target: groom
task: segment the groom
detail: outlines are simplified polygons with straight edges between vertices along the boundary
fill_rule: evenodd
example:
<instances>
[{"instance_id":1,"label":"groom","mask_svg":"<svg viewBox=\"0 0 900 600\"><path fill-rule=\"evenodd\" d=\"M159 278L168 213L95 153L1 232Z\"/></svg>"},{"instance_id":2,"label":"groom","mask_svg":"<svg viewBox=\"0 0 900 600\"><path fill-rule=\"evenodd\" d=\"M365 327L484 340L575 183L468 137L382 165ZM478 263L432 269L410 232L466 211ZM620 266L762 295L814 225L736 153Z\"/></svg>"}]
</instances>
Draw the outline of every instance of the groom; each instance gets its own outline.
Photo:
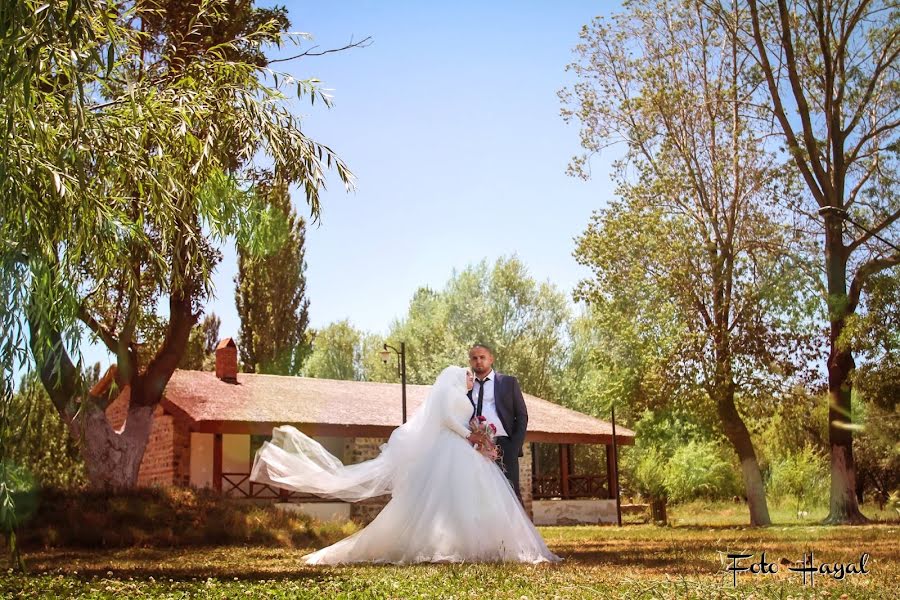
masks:
<instances>
[{"instance_id":1,"label":"groom","mask_svg":"<svg viewBox=\"0 0 900 600\"><path fill-rule=\"evenodd\" d=\"M503 469L514 491L521 502L518 459L523 455L522 450L526 433L528 414L519 383L515 377L498 373L493 370L494 358L491 349L482 344L476 344L469 349L469 362L475 377L473 388L467 393L473 405L474 416L482 415L496 427L496 441L502 453L497 462Z\"/></svg>"}]
</instances>

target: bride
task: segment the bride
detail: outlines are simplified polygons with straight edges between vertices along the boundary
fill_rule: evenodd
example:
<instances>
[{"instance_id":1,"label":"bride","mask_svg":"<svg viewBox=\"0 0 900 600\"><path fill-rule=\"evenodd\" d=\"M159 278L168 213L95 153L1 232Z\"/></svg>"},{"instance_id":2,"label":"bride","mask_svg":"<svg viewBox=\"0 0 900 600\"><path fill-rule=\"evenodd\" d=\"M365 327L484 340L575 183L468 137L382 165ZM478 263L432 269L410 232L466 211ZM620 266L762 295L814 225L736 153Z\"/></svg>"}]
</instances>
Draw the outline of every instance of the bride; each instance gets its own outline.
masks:
<instances>
[{"instance_id":1,"label":"bride","mask_svg":"<svg viewBox=\"0 0 900 600\"><path fill-rule=\"evenodd\" d=\"M466 395L468 370L451 365L440 374L427 399L409 421L395 430L377 458L347 467L315 441L290 426L275 427L271 442L264 443L255 457L250 479L259 483L351 502L389 493L393 497L369 525L349 537L304 557L308 564L454 562L480 562L509 561L533 563L562 560L547 548L497 464L484 457L466 439L470 432L467 424L473 408Z\"/></svg>"}]
</instances>

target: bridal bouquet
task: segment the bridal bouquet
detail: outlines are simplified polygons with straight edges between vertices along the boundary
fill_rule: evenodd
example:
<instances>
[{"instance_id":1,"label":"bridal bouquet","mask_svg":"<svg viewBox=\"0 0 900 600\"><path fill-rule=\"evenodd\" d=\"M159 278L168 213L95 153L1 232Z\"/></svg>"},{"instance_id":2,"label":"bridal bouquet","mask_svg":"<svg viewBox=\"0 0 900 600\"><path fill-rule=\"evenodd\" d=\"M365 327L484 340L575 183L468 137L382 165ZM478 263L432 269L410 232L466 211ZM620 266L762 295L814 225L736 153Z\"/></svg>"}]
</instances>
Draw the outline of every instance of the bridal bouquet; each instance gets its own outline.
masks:
<instances>
[{"instance_id":1,"label":"bridal bouquet","mask_svg":"<svg viewBox=\"0 0 900 600\"><path fill-rule=\"evenodd\" d=\"M492 461L497 460L500 455L500 450L495 442L496 428L493 424L487 423L485 416L472 417L469 423L471 435L475 437L474 448L484 456Z\"/></svg>"}]
</instances>

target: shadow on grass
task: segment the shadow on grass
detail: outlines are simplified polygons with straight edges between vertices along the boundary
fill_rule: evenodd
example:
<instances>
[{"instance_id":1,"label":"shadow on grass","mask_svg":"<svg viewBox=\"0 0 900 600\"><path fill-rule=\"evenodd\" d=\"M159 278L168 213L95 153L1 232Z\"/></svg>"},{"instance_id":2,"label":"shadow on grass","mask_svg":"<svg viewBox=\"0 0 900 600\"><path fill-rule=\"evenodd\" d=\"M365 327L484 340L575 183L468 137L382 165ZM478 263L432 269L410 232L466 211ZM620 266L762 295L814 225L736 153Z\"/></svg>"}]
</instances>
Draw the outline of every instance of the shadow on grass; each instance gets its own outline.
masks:
<instances>
[{"instance_id":1,"label":"shadow on grass","mask_svg":"<svg viewBox=\"0 0 900 600\"><path fill-rule=\"evenodd\" d=\"M302 563L302 557L310 550L290 550L286 549L201 547L188 549L167 549L151 548L111 551L96 551L76 549L47 550L29 554L26 558L32 573L66 574L84 580L107 577L111 571L116 579L142 579L203 580L207 578L252 580L309 578L315 579L330 571L343 569L376 568L428 569L435 566L430 564L396 566L372 564L331 567L311 566ZM575 566L648 572L691 573L716 571L719 563L702 542L674 549L669 545L656 542L638 542L626 546L621 543L606 546L601 543L559 544L552 547L565 561L559 565L541 564L539 568L571 567ZM692 558L686 561L685 553Z\"/></svg>"},{"instance_id":2,"label":"shadow on grass","mask_svg":"<svg viewBox=\"0 0 900 600\"><path fill-rule=\"evenodd\" d=\"M205 579L211 577L222 579L236 577L242 580L316 578L321 575L321 569L303 564L300 559L309 550L268 549L232 547L193 547L188 549L143 548L115 551L103 551L75 549L46 550L27 555L26 560L31 573L63 574L83 580L94 578L113 577L120 580L130 578L184 581ZM242 554L248 560L241 560Z\"/></svg>"},{"instance_id":3,"label":"shadow on grass","mask_svg":"<svg viewBox=\"0 0 900 600\"><path fill-rule=\"evenodd\" d=\"M769 560L799 560L807 549L812 549L824 560L849 560L863 551L871 553L874 567L881 577L897 578L900 561L900 545L896 544L896 533L892 527L879 526L857 527L817 527L807 535L808 524L765 528L726 528L703 526L659 528L641 527L617 529L596 527L546 528L542 530L551 549L565 559L560 565L538 565L536 573L571 569L605 578L623 576L650 577L715 576L721 572L724 554L731 551L766 552ZM424 574L437 566L430 564L403 566L366 564L335 567L310 566L303 563L302 557L315 548L309 547L295 549L252 545L248 546L208 546L172 548L149 547L145 548L95 549L73 548L45 549L27 553L25 557L31 573L65 574L79 579L104 578L148 580L203 581L210 577L222 580L302 580L319 581L334 573L351 573L396 569L415 574ZM502 567L517 572L535 569L530 565L509 564ZM457 567L493 571L498 565L467 565ZM438 573L453 567L438 564Z\"/></svg>"}]
</instances>

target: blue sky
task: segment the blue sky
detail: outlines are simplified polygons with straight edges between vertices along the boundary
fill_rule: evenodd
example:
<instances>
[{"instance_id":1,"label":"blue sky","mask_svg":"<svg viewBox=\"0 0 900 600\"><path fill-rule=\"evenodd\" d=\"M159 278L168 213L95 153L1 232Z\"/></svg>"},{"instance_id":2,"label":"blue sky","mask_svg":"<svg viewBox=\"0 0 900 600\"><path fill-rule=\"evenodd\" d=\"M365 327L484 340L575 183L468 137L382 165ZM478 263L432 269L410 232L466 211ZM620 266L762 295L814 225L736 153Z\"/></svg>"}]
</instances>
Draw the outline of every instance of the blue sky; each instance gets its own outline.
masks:
<instances>
[{"instance_id":1,"label":"blue sky","mask_svg":"<svg viewBox=\"0 0 900 600\"><path fill-rule=\"evenodd\" d=\"M357 175L358 190L347 195L335 176L324 194L321 225L308 228L306 256L311 323L315 328L346 318L362 329L385 334L393 319L403 316L414 291L421 286L442 287L454 271L482 260L517 254L537 279L548 280L567 292L587 273L573 259L574 238L583 231L593 210L603 207L614 194L608 173L613 152L593 161L593 180L586 182L565 175L567 163L579 150L577 124L564 124L556 91L573 81L564 69L572 59L580 28L598 14L611 14L617 2L419 2L287 2L293 30L311 33L320 49L336 48L371 35L374 41L370 47L280 64L298 78L316 77L333 92L334 108L298 104L308 134L333 148ZM235 252L231 245L215 276L216 297L206 307L222 318L221 336L236 336L240 325L234 305ZM309 215L301 193L292 194L300 214Z\"/></svg>"}]
</instances>

